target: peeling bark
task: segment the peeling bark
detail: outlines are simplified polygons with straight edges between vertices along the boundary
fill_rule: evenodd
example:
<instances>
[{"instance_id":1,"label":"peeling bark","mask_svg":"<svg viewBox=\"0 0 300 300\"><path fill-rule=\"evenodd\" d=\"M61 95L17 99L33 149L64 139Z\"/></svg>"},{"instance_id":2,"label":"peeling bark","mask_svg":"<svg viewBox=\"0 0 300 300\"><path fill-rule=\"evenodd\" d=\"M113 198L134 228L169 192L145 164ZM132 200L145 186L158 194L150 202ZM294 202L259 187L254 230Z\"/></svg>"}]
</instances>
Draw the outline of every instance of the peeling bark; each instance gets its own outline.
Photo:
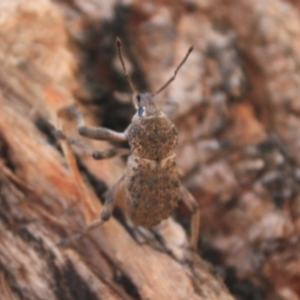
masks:
<instances>
[{"instance_id":1,"label":"peeling bark","mask_svg":"<svg viewBox=\"0 0 300 300\"><path fill-rule=\"evenodd\" d=\"M69 42L65 25L71 31L70 36L76 39L76 24L68 27L68 18L64 19L62 13L77 8L74 2L70 7L40 0L1 3L0 58L2 67L0 71L1 108L0 115L0 163L1 203L0 288L3 299L187 299L232 299L224 285L212 273L210 269L199 257L188 250L186 238L182 228L171 219L161 226L162 244L154 240L141 245L130 235L128 229L114 218L91 234L68 249L58 248L57 243L60 239L80 230L89 222L100 214L102 205L95 193L97 189L101 197L106 188L114 182L124 169L124 163L121 159L107 160L96 164L88 157L76 154L80 173L76 174L71 172L47 124L47 120L57 125L56 114L59 109L75 102L74 94L91 102L96 95L91 86L84 87L77 77L77 58L71 51L71 43L75 47L79 41ZM108 15L92 14L89 5L78 8L77 16L84 20L84 10L88 9L87 23L104 19ZM70 151L68 162L75 167L75 162ZM93 143L95 147L106 147L106 143ZM80 191L78 181L84 190L84 198ZM64 124L66 131L73 126ZM107 5L114 12L113 3Z\"/></svg>"},{"instance_id":2,"label":"peeling bark","mask_svg":"<svg viewBox=\"0 0 300 300\"><path fill-rule=\"evenodd\" d=\"M300 19L297 1L270 0L185 1L109 1L93 0L81 1L17 0L0 3L0 202L0 289L3 299L231 299L227 287L237 299L300 299L299 278L299 130L298 72ZM197 198L202 214L199 254L213 266L188 250L186 234L181 226L171 218L156 230L157 240L151 231L145 231L147 241L140 245L134 238L131 226L117 209L111 221L68 249L60 249L56 244L60 239L78 231L100 214L104 193L124 171L125 161L119 158L96 162L79 151L56 143L47 122L58 126L56 114L59 109L74 103L85 113L88 124L108 127L121 132L126 128L133 114L130 92L114 48L116 35L123 40L126 64L138 89L153 92L169 79L178 63L192 44L194 50L174 82L155 99L178 127L179 135L177 155L184 184ZM68 136L78 137L74 120L68 118L61 125ZM181 205L176 213L176 220L185 226L189 215ZM109 143L83 141L95 149L109 148ZM69 170L69 164L79 168L76 175ZM60 148L71 152L65 159Z\"/></svg>"}]
</instances>

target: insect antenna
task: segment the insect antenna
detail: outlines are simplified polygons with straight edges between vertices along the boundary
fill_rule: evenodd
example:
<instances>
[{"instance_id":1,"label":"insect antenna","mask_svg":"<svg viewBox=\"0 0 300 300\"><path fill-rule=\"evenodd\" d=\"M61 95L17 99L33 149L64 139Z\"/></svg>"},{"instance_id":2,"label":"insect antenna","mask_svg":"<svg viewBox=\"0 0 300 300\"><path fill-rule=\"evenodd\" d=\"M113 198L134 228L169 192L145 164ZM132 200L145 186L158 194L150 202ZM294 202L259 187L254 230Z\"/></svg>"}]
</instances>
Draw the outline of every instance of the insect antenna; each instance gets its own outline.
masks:
<instances>
[{"instance_id":1,"label":"insect antenna","mask_svg":"<svg viewBox=\"0 0 300 300\"><path fill-rule=\"evenodd\" d=\"M174 72L173 76L164 84L151 96L154 96L161 92L162 91L173 81L174 81L179 70L186 61L190 54L193 50L193 46L191 46L188 51L184 58L177 67Z\"/></svg>"},{"instance_id":2,"label":"insect antenna","mask_svg":"<svg viewBox=\"0 0 300 300\"><path fill-rule=\"evenodd\" d=\"M122 45L121 41L119 37L117 37L116 40L116 44L118 52L119 58L121 62L123 69L124 73L129 84L131 88L134 93L138 93L138 91L135 86L133 82L131 77L127 71L123 58L122 49Z\"/></svg>"}]
</instances>

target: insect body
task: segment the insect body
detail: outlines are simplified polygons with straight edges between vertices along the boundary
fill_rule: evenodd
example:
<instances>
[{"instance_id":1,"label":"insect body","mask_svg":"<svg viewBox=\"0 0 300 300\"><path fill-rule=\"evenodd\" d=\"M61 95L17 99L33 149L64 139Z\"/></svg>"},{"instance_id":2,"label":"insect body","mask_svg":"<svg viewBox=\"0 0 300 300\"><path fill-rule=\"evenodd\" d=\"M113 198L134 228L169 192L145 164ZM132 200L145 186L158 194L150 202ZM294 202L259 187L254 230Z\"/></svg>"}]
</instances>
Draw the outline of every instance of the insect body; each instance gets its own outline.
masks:
<instances>
[{"instance_id":1,"label":"insect body","mask_svg":"<svg viewBox=\"0 0 300 300\"><path fill-rule=\"evenodd\" d=\"M122 56L120 41L117 37L117 45L120 59L127 79L134 93L133 102L137 111L133 117L130 125L122 134L105 128L85 126L81 117L78 114L78 129L80 134L93 139L113 141L128 141L130 149L114 148L102 151L89 151L76 140L67 138L61 133L57 136L66 139L82 148L96 159L104 159L119 155L129 154L126 170L124 174L107 192L103 209L100 218L91 223L83 232L71 237L67 242L79 238L109 219L116 201L126 201L125 210L133 224L149 228L158 224L169 216L181 199L193 213L191 235L191 244L195 248L197 242L200 218L197 202L180 182L176 165L176 156L174 152L177 144L178 135L176 127L158 107L154 101L154 96L161 91L174 80L178 71L185 61L192 50L192 46L175 71L173 76L155 94L143 93L138 93L126 69Z\"/></svg>"},{"instance_id":2,"label":"insect body","mask_svg":"<svg viewBox=\"0 0 300 300\"><path fill-rule=\"evenodd\" d=\"M168 217L180 200L179 182L176 165L176 157L174 152L177 142L177 130L175 126L160 110L155 104L151 95L146 93L144 94L138 94L134 96L137 103L137 113L133 118L132 122L125 133L127 136L131 151L131 155L129 158L125 175L126 199L129 217L134 224L143 226L148 228L156 225L162 220Z\"/></svg>"}]
</instances>

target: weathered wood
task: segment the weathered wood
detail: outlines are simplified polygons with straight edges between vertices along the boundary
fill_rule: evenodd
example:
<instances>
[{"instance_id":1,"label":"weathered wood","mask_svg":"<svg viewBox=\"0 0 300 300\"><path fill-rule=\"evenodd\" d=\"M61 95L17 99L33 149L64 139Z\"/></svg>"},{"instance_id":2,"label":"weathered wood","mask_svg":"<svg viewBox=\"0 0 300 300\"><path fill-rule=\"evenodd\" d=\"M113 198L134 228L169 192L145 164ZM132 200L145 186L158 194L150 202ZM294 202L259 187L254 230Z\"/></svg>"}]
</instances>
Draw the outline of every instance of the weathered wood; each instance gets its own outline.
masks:
<instances>
[{"instance_id":1,"label":"weathered wood","mask_svg":"<svg viewBox=\"0 0 300 300\"><path fill-rule=\"evenodd\" d=\"M219 278L221 274L236 298L277 299L296 299L300 298L299 283L299 141L299 37L300 29L299 6L296 1L273 0L183 1L78 1L19 0L0 2L0 239L0 293L6 299L232 299ZM58 126L56 115L58 109L74 103L86 114L89 124L109 126L122 131L132 117L131 96L125 92L130 91L113 46L117 34L123 40L126 64L138 89L154 92L172 75L176 66L191 45L195 48L174 82L156 98L178 127L179 137L177 156L185 185L196 197L202 207L200 253L213 264L218 272L216 276L204 261L188 251L186 235L181 226L170 218L157 229L161 242L148 232L148 242L139 245L130 234L131 230L119 214L89 236L68 249L59 249L55 242L76 232L100 214L103 191L123 173L125 162L119 158L97 162L65 144L60 145L71 154L64 158L44 123L45 119ZM63 124L66 134L76 137L76 129L71 119ZM105 149L111 145L83 140L94 149ZM178 211L181 220L185 218L184 208ZM73 173L69 170L68 163L73 166Z\"/></svg>"},{"instance_id":2,"label":"weathered wood","mask_svg":"<svg viewBox=\"0 0 300 300\"><path fill-rule=\"evenodd\" d=\"M56 144L50 141L51 136L40 131L48 129L43 125L43 118L51 121L56 125L55 114L58 109L75 101L72 95L72 89L79 84L75 77L75 59L69 48L63 20L58 7L48 1L15 1L1 4L0 55L1 64L0 77L0 152L1 156L0 173L1 192L0 197L1 240L0 247L0 283L1 299L232 299L221 281L215 277L197 255L189 252L182 228L171 220L165 222L161 229L162 238L166 240L166 245L175 256L169 255L163 247L158 250L150 244L138 244L120 223L113 218L109 222L69 249L59 248L56 243L63 237L70 235L84 227L85 223L98 216L102 206L91 187L84 177L84 172L75 174L69 170L65 159L58 150ZM90 158L82 157L82 164L110 186L122 171L124 164L121 159L100 162L95 165ZM75 166L71 153L68 164ZM80 192L79 183L86 195ZM68 145L61 146L68 151Z\"/></svg>"}]
</instances>

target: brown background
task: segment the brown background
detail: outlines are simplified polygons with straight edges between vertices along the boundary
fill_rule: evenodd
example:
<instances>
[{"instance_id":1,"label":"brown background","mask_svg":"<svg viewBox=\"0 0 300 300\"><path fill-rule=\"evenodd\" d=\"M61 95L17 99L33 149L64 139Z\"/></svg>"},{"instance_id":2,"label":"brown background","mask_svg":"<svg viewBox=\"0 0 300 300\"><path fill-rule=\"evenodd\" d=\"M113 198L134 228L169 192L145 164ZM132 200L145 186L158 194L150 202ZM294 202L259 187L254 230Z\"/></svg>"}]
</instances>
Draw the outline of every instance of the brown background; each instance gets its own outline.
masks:
<instances>
[{"instance_id":1,"label":"brown background","mask_svg":"<svg viewBox=\"0 0 300 300\"><path fill-rule=\"evenodd\" d=\"M0 2L0 270L1 299L231 299L262 299L295 300L300 298L299 216L300 144L300 89L300 22L298 1L238 0L125 1L87 0L83 1L17 0ZM76 102L79 108L86 113L88 124L108 127L121 132L127 127L134 112L129 88L117 58L114 42L117 35L123 40L126 63L139 90L153 92L169 78L191 44L194 50L173 84L155 98L165 112L173 112L172 119L179 129L178 162L185 185L195 196L201 208L201 233L199 239L199 256L187 250L183 226L187 231L190 215L182 204L170 220L158 230L159 240L152 238L142 245L136 242L119 210L106 225L68 249L57 248L56 242L79 230L99 215L104 192L124 170L127 161L121 158L96 162L74 149L80 174L72 173L46 122L57 125L56 113L58 109ZM77 136L74 120L65 120L64 129L69 136ZM96 149L108 148L108 143L83 140ZM82 185L86 194L83 198L78 184Z\"/></svg>"}]
</instances>

